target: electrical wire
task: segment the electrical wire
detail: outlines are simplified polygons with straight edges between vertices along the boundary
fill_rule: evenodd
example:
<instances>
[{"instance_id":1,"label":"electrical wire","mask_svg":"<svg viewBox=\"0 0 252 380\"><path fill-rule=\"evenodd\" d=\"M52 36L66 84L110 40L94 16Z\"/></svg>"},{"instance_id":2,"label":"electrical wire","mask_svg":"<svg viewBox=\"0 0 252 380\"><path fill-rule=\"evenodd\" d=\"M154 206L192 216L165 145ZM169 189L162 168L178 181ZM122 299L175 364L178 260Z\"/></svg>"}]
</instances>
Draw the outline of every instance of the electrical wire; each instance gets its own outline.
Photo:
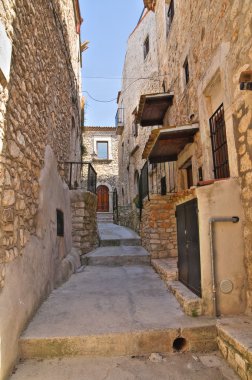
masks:
<instances>
[{"instance_id":1,"label":"electrical wire","mask_svg":"<svg viewBox=\"0 0 252 380\"><path fill-rule=\"evenodd\" d=\"M117 100L117 97L114 98L109 100L103 100L97 99L91 95L88 91L84 90L86 91L82 91L82 93L86 93L93 101L101 103L109 103L113 102ZM135 80L128 86L120 93L123 94L135 83L140 80L152 80L160 82L159 81L161 80L149 77L143 78L145 77L143 77L135 79Z\"/></svg>"}]
</instances>

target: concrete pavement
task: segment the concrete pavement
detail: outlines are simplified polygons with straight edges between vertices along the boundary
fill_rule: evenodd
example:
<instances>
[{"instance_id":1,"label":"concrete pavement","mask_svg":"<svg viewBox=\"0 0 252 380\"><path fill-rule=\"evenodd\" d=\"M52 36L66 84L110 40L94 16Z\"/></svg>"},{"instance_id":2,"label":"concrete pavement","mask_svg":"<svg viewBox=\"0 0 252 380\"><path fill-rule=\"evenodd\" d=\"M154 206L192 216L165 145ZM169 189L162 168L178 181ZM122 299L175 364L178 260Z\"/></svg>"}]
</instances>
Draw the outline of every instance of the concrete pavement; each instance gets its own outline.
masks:
<instances>
[{"instance_id":1,"label":"concrete pavement","mask_svg":"<svg viewBox=\"0 0 252 380\"><path fill-rule=\"evenodd\" d=\"M107 380L239 380L238 376L228 366L218 353L214 353L201 355L193 355L189 353L183 354L176 354L165 356L156 362L150 360L145 356L132 358L128 357L102 358L68 358L49 360L31 360L24 363L20 364L16 372L11 378L11 380Z\"/></svg>"}]
</instances>

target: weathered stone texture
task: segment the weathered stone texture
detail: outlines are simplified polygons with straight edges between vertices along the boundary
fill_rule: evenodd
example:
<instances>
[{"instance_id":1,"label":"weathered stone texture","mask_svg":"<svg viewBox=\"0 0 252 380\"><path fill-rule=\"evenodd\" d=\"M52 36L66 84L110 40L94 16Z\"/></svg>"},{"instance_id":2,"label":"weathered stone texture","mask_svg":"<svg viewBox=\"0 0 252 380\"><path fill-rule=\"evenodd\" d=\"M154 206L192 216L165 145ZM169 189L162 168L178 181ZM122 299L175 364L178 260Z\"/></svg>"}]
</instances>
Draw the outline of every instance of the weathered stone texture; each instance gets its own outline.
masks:
<instances>
[{"instance_id":1,"label":"weathered stone texture","mask_svg":"<svg viewBox=\"0 0 252 380\"><path fill-rule=\"evenodd\" d=\"M200 126L200 133L195 138L193 157L193 177L197 177L198 168L203 166L203 176L205 180L214 178L211 145L209 134L209 118L223 102L224 106L230 173L231 177L241 176L242 200L246 219L244 227L245 256L248 278L248 311L252 311L252 283L251 279L252 253L251 249L252 245L252 203L250 195L251 187L250 174L252 170L251 141L252 116L251 111L252 98L250 91L241 91L239 87L239 77L241 72L252 68L251 43L252 34L251 25L251 2L247 0L218 1L210 6L207 0L196 1L190 0L186 2L174 1L175 7L174 17L169 31L166 36L165 0L157 0L155 10L157 34L157 43L159 55L159 74L164 76L167 88L174 92L173 105L168 110L164 120L164 125L177 125L199 120ZM185 83L184 63L187 57L189 65L189 83ZM178 166L182 167L185 157L179 156Z\"/></svg>"},{"instance_id":2,"label":"weathered stone texture","mask_svg":"<svg viewBox=\"0 0 252 380\"><path fill-rule=\"evenodd\" d=\"M72 1L58 0L2 0L0 6L0 20L12 45L12 53L9 79L0 74L0 249L1 327L1 358L0 379L6 379L18 356L18 337L40 303L50 293L52 289L66 279L78 264L75 253L72 248L69 189L59 175L57 168L58 161L80 160L80 131L79 92L81 87L80 74L79 36L76 32L74 6ZM64 217L64 236L57 236L57 226L56 209L62 210ZM65 173L61 172L63 178Z\"/></svg>"},{"instance_id":3,"label":"weathered stone texture","mask_svg":"<svg viewBox=\"0 0 252 380\"><path fill-rule=\"evenodd\" d=\"M47 1L20 1L4 1L1 5L1 19L12 42L12 60L10 81L8 85L1 83L0 108L0 133L2 137L0 159L1 226L2 232L0 239L1 247L0 258L1 262L13 260L16 256L14 252L22 254L25 243L29 236L36 233L36 218L39 196L39 176L44 163L45 145L50 144L58 160L68 160L73 153L76 159L80 154L80 142L76 143L79 133L79 74L78 47L73 4L67 4L61 0ZM75 138L75 147L71 142L73 134ZM72 126L72 117L75 121L75 127ZM70 51L73 55L70 59Z\"/></svg>"},{"instance_id":4,"label":"weathered stone texture","mask_svg":"<svg viewBox=\"0 0 252 380\"><path fill-rule=\"evenodd\" d=\"M140 214L140 210L135 207L134 205L130 206L119 206L118 209L118 220L120 225L130 228L139 233L140 225L140 218L139 220Z\"/></svg>"},{"instance_id":5,"label":"weathered stone texture","mask_svg":"<svg viewBox=\"0 0 252 380\"><path fill-rule=\"evenodd\" d=\"M96 216L97 200L96 195L91 193L80 190L72 190L71 193L72 223L72 231L73 247L79 251L80 255L85 254L95 249L98 245L98 236Z\"/></svg>"},{"instance_id":6,"label":"weathered stone texture","mask_svg":"<svg viewBox=\"0 0 252 380\"><path fill-rule=\"evenodd\" d=\"M175 212L176 210L176 205L195 198L195 194L193 190L187 190L183 192L171 194L165 196L157 195L151 195L150 200L146 199L144 202L144 206L142 212L142 217L140 225L140 235L142 239L142 244L150 254L152 259L172 257L177 257L177 232Z\"/></svg>"},{"instance_id":7,"label":"weathered stone texture","mask_svg":"<svg viewBox=\"0 0 252 380\"><path fill-rule=\"evenodd\" d=\"M120 96L118 106L124 108L124 130L119 142L119 204L122 206L129 206L138 192L136 181L136 173L140 173L144 163L142 156L143 151L152 127L138 128L138 135L136 138L133 134L132 126L134 119L133 113L139 103L140 95L159 92L163 80L158 75L155 16L152 12L146 12L143 17L135 29L129 37L122 76L123 78ZM150 50L145 60L143 46L147 35L149 35Z\"/></svg>"},{"instance_id":8,"label":"weathered stone texture","mask_svg":"<svg viewBox=\"0 0 252 380\"><path fill-rule=\"evenodd\" d=\"M83 127L82 138L83 144L85 148L85 154L83 154L83 161L88 161L92 162L93 167L97 173L97 185L102 184L110 186L110 192L117 188L118 182L118 137L116 134L116 129L111 127ZM108 146L109 150L109 156L108 160L92 159L92 155L95 151L96 154L96 147L95 143L99 138L107 140L109 142Z\"/></svg>"}]
</instances>

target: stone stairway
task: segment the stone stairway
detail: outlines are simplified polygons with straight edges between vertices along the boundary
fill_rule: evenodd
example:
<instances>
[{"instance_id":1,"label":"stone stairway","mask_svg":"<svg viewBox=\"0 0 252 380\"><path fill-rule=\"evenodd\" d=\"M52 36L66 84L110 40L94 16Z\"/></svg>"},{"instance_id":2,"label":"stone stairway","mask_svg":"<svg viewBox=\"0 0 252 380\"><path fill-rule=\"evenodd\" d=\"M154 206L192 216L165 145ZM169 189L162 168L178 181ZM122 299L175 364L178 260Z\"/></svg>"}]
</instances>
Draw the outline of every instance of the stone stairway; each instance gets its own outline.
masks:
<instances>
[{"instance_id":1,"label":"stone stairway","mask_svg":"<svg viewBox=\"0 0 252 380\"><path fill-rule=\"evenodd\" d=\"M181 309L177 301L167 289L164 283L150 265L150 257L146 250L142 248L139 236L129 229L111 224L99 224L100 243L101 247L85 256L86 264L83 271L73 275L67 283L52 292L48 299L44 302L20 339L20 356L22 360L41 358L106 356L126 356L149 355L154 352L170 353L176 351L209 351L217 349L216 338L216 327L215 320L206 317L192 318L185 315Z\"/></svg>"},{"instance_id":2,"label":"stone stairway","mask_svg":"<svg viewBox=\"0 0 252 380\"><path fill-rule=\"evenodd\" d=\"M97 212L97 222L100 223L113 223L113 213L111 212Z\"/></svg>"}]
</instances>

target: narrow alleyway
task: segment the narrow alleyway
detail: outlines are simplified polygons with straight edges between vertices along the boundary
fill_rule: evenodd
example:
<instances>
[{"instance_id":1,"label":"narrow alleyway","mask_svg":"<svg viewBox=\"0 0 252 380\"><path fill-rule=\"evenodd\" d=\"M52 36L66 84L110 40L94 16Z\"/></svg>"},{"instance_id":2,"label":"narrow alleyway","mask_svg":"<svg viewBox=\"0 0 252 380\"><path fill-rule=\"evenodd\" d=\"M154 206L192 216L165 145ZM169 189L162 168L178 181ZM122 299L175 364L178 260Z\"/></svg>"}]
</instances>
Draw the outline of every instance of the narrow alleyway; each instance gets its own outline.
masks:
<instances>
[{"instance_id":1,"label":"narrow alleyway","mask_svg":"<svg viewBox=\"0 0 252 380\"><path fill-rule=\"evenodd\" d=\"M219 354L203 355L201 361L198 356L187 353L153 358L152 362L147 358L153 353L172 353L175 348L182 351L187 348L193 351L211 351L215 349L216 328L214 320L207 318L192 318L185 316L176 300L168 291L163 282L151 267L149 253L141 247L138 235L126 228L108 223L99 225L100 247L86 256L86 265L83 270L71 277L69 281L53 292L40 308L20 340L21 362L11 380L35 379L87 380L113 379L232 379L232 372L223 361ZM176 340L179 336L184 338L183 344L176 346Z\"/></svg>"}]
</instances>

